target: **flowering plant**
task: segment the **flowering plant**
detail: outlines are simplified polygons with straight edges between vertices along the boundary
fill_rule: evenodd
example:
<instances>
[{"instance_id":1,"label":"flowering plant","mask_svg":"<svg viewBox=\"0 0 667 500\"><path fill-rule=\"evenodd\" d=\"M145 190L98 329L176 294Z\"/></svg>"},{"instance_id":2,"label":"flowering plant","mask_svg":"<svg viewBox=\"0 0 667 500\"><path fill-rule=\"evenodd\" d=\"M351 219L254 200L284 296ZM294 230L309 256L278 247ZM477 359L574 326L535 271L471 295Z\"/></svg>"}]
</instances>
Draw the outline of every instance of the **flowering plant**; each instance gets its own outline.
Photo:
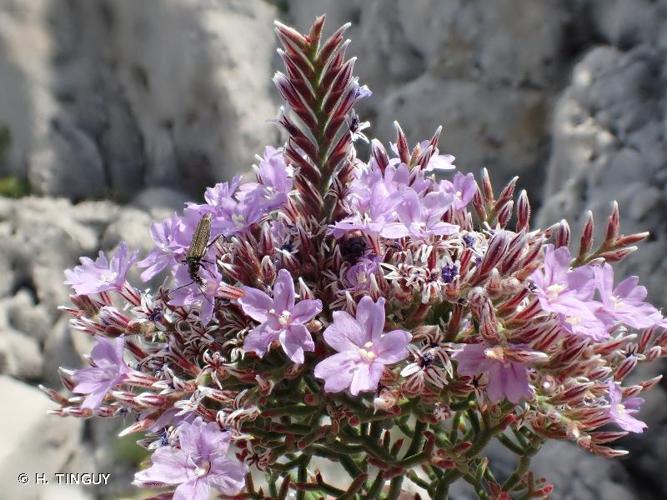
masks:
<instances>
[{"instance_id":1,"label":"flowering plant","mask_svg":"<svg viewBox=\"0 0 667 500\"><path fill-rule=\"evenodd\" d=\"M273 79L286 104L277 120L288 136L282 149L267 147L256 168L256 183L234 179L205 190L205 204L188 203L183 212L151 226L155 248L142 261L122 243L113 257L85 258L65 275L74 292L69 306L73 327L97 338L88 368L60 371L68 395L42 388L59 406L57 416L110 417L130 412L137 420L121 434L142 433L139 443L152 452L151 460L134 478L139 487L162 488L176 499L205 499L212 491L229 498L326 498L397 498L409 483L431 498L443 499L454 480L467 480L480 498L544 498L553 487L529 472L530 460L546 439L572 440L589 452L610 458L627 452L607 446L629 432L642 432L646 425L636 415L643 400L637 396L657 384L660 377L623 386L624 379L639 364L666 355L667 336L664 316L645 300L647 293L634 276L614 285L613 265L632 253L648 233L620 235L618 207L614 204L601 245L593 248L593 217L588 214L576 255L569 252L570 230L565 220L547 229L530 228L530 205L525 190L514 200L516 178L496 194L485 170L478 184L472 174L454 173L454 158L438 151L438 134L410 148L400 126L390 154L377 140L370 141L370 161L357 159L353 142L368 140L352 106L371 92L353 76L354 59L346 59L345 25L322 42L323 17L316 20L306 36L277 22L276 29L286 70ZM513 473L498 477L484 450L495 439L517 456ZM141 268L146 282L166 271L169 276L155 292L134 287L125 278L133 265Z\"/></svg>"}]
</instances>

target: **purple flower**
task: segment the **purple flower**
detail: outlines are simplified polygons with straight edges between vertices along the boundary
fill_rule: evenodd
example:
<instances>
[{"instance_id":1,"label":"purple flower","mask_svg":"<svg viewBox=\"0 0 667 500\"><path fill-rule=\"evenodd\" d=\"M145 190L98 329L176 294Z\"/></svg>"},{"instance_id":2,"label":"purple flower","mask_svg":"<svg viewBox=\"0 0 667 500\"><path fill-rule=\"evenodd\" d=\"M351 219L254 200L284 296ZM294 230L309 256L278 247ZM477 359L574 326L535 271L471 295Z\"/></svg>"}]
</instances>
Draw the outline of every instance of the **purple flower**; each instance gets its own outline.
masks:
<instances>
[{"instance_id":1,"label":"purple flower","mask_svg":"<svg viewBox=\"0 0 667 500\"><path fill-rule=\"evenodd\" d=\"M141 275L142 280L147 281L151 279L165 268L175 266L183 259L185 255L194 231L194 224L188 232L186 222L175 214L171 217L166 219L161 222L152 224L150 231L155 247L144 259L138 262L138 266L145 269Z\"/></svg>"},{"instance_id":2,"label":"purple flower","mask_svg":"<svg viewBox=\"0 0 667 500\"><path fill-rule=\"evenodd\" d=\"M542 309L548 312L558 312L558 302L565 297L575 297L583 301L592 300L595 288L594 270L590 265L581 266L573 270L570 269L571 255L568 247L560 247L555 249L553 245L545 245L543 267L532 274L531 279L535 286L536 294L540 302Z\"/></svg>"},{"instance_id":3,"label":"purple flower","mask_svg":"<svg viewBox=\"0 0 667 500\"><path fill-rule=\"evenodd\" d=\"M571 256L568 247L561 247L554 249L553 245L546 245L543 268L534 272L531 276L541 308L546 312L557 313L562 327L568 332L578 335L587 336L597 340L605 339L609 336L606 325L593 313L600 305L593 300L596 285L594 268L588 265L570 269Z\"/></svg>"},{"instance_id":4,"label":"purple flower","mask_svg":"<svg viewBox=\"0 0 667 500\"><path fill-rule=\"evenodd\" d=\"M91 351L90 360L93 367L80 369L75 371L73 377L76 384L73 389L74 393L88 394L81 406L85 408L94 409L98 408L108 392L126 379L130 370L123 359L123 354L125 341L123 337L119 337L111 341L101 336Z\"/></svg>"},{"instance_id":5,"label":"purple flower","mask_svg":"<svg viewBox=\"0 0 667 500\"><path fill-rule=\"evenodd\" d=\"M387 234L385 228L390 225L402 234L406 232L402 224L397 222L399 217L396 208L399 203L404 199L403 193L407 190L414 192L421 197L434 185L430 179L425 179L422 172L413 173L396 158L392 158L383 174L373 160L370 166L364 165L357 167L356 176L350 187L350 192L346 199L348 211L352 215L335 224L331 231L335 238L339 238L349 231L360 230L368 234L380 235L386 237L392 237Z\"/></svg>"},{"instance_id":6,"label":"purple flower","mask_svg":"<svg viewBox=\"0 0 667 500\"><path fill-rule=\"evenodd\" d=\"M195 419L197 415L195 412L191 412L177 407L172 407L162 412L149 429L151 432L158 433L166 427L180 424L182 422L192 423Z\"/></svg>"},{"instance_id":7,"label":"purple flower","mask_svg":"<svg viewBox=\"0 0 667 500\"><path fill-rule=\"evenodd\" d=\"M81 265L65 270L65 284L71 285L77 295L84 295L122 289L125 283L127 274L131 266L137 259L137 251L129 252L126 242L121 242L110 261L101 250L98 257L95 261L87 257L80 257Z\"/></svg>"},{"instance_id":8,"label":"purple flower","mask_svg":"<svg viewBox=\"0 0 667 500\"><path fill-rule=\"evenodd\" d=\"M557 312L561 327L566 331L576 335L589 337L596 341L603 340L609 337L609 333L606 325L598 317L594 312L597 302L589 301L583 301L573 296L566 296L561 298L555 303L554 308Z\"/></svg>"},{"instance_id":9,"label":"purple flower","mask_svg":"<svg viewBox=\"0 0 667 500\"><path fill-rule=\"evenodd\" d=\"M436 149L436 153L432 155L424 171L444 171L453 170L457 167L452 163L455 161L455 157L449 154L439 155Z\"/></svg>"},{"instance_id":10,"label":"purple flower","mask_svg":"<svg viewBox=\"0 0 667 500\"><path fill-rule=\"evenodd\" d=\"M253 196L248 192L244 192L240 187L240 178L236 177L229 183L219 183L212 187L207 188L205 195L206 204L188 204L184 217L199 221L205 214L209 213L213 216L211 227L211 235L218 235L231 236L245 232L250 226L258 221L266 211L266 199L258 200L260 194L255 189Z\"/></svg>"},{"instance_id":11,"label":"purple flower","mask_svg":"<svg viewBox=\"0 0 667 500\"><path fill-rule=\"evenodd\" d=\"M251 287L242 287L246 295L238 301L245 313L260 324L253 329L244 340L244 349L263 357L273 342L278 340L289 358L294 362L300 364L304 362L304 351L314 351L315 346L311 335L305 325L322 311L322 304L320 300L305 300L295 303L295 293L293 280L291 274L287 270L281 269L273 286L273 298L262 291Z\"/></svg>"},{"instance_id":12,"label":"purple flower","mask_svg":"<svg viewBox=\"0 0 667 500\"><path fill-rule=\"evenodd\" d=\"M237 460L227 456L230 442L230 433L220 431L218 424L214 422L206 423L200 418L191 423L185 422L180 424L177 430L179 447L164 446L157 449L151 457L152 466L135 474L134 484L142 487L162 485L178 485L173 496L173 500L206 500L209 496L211 487L225 495L235 495L244 488L247 469L245 465Z\"/></svg>"},{"instance_id":13,"label":"purple flower","mask_svg":"<svg viewBox=\"0 0 667 500\"><path fill-rule=\"evenodd\" d=\"M430 193L421 199L413 189L406 189L402 194L402 201L397 205L396 210L400 222L385 225L381 233L383 237L394 239L409 236L416 238L424 238L431 236L451 235L458 231L458 226L440 220L451 204L452 199L439 193Z\"/></svg>"},{"instance_id":14,"label":"purple flower","mask_svg":"<svg viewBox=\"0 0 667 500\"><path fill-rule=\"evenodd\" d=\"M293 184L292 171L285 163L282 151L267 145L265 149L264 156L260 158L259 164L256 168L259 183L250 183L242 184L239 189L238 199L241 201L245 200L258 202L263 205L265 210L273 210L282 206L287 203L287 194L293 189Z\"/></svg>"},{"instance_id":15,"label":"purple flower","mask_svg":"<svg viewBox=\"0 0 667 500\"><path fill-rule=\"evenodd\" d=\"M458 210L465 208L472 200L477 190L477 185L473 175L469 173L465 175L459 172L457 172L452 181L444 180L440 182L439 189L445 193L453 196L453 209Z\"/></svg>"},{"instance_id":16,"label":"purple flower","mask_svg":"<svg viewBox=\"0 0 667 500\"><path fill-rule=\"evenodd\" d=\"M520 363L510 361L505 358L501 347L493 347L486 344L465 344L461 350L455 353L452 357L458 361L457 372L462 376L474 376L484 373L488 375L487 395L492 403L497 403L505 398L511 402L517 404L523 399L530 400L533 396L533 392L529 384L528 371L527 367Z\"/></svg>"},{"instance_id":17,"label":"purple flower","mask_svg":"<svg viewBox=\"0 0 667 500\"><path fill-rule=\"evenodd\" d=\"M610 407L609 408L609 416L612 422L618 425L623 430L635 433L641 433L647 428L647 424L632 416L639 411L639 407L644 403L644 398L634 397L622 401L623 396L621 388L613 380L609 380L608 385Z\"/></svg>"},{"instance_id":18,"label":"purple flower","mask_svg":"<svg viewBox=\"0 0 667 500\"><path fill-rule=\"evenodd\" d=\"M451 283L458 274L458 266L455 264L446 264L441 271L441 276L444 283Z\"/></svg>"},{"instance_id":19,"label":"purple flower","mask_svg":"<svg viewBox=\"0 0 667 500\"><path fill-rule=\"evenodd\" d=\"M355 87L355 100L360 100L372 96L372 92L367 85L359 85L357 77L353 79L353 84Z\"/></svg>"},{"instance_id":20,"label":"purple flower","mask_svg":"<svg viewBox=\"0 0 667 500\"><path fill-rule=\"evenodd\" d=\"M222 277L217 269L215 265L209 265L203 264L198 272L198 276L201 280L201 284L193 281L186 266L180 266L174 274L175 282L175 287L170 296L169 303L174 305L199 308L199 316L200 322L204 325L208 324L212 318L216 297L222 281Z\"/></svg>"},{"instance_id":21,"label":"purple flower","mask_svg":"<svg viewBox=\"0 0 667 500\"><path fill-rule=\"evenodd\" d=\"M375 274L380 269L379 264L379 259L376 255L369 258L363 257L355 264L350 267L345 273L345 280L347 285L356 290L368 289L370 286L370 277Z\"/></svg>"},{"instance_id":22,"label":"purple flower","mask_svg":"<svg viewBox=\"0 0 667 500\"><path fill-rule=\"evenodd\" d=\"M606 264L595 268L595 279L600 294L602 305L595 311L597 315L606 325L611 326L619 322L634 328L641 329L650 327L662 321L662 315L654 306L643 301L647 295L646 288L638 285L638 277L634 276L627 278L613 288L614 274L612 265Z\"/></svg>"},{"instance_id":23,"label":"purple flower","mask_svg":"<svg viewBox=\"0 0 667 500\"><path fill-rule=\"evenodd\" d=\"M324 332L324 338L328 345L339 352L316 364L314 375L325 380L325 392L340 392L348 388L351 394L357 396L359 392L376 390L383 372L385 365L396 363L408 357L407 346L411 339L410 333L402 330L394 330L383 334L385 319L385 301L381 297L375 304L370 297L364 295L357 307L356 319L343 311L334 311L333 322Z\"/></svg>"}]
</instances>

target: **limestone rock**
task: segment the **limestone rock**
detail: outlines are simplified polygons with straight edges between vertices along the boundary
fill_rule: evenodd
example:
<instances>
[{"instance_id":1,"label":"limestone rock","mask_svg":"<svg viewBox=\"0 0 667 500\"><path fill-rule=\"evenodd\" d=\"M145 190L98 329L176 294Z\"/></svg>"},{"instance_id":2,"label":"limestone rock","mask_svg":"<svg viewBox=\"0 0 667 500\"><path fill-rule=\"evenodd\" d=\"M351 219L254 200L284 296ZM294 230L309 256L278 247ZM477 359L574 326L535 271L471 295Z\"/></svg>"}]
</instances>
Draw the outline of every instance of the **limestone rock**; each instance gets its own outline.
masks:
<instances>
[{"instance_id":1,"label":"limestone rock","mask_svg":"<svg viewBox=\"0 0 667 500\"><path fill-rule=\"evenodd\" d=\"M547 180L540 223L547 224L564 217L573 223L573 230L578 229L577 223L587 209L592 209L601 232L613 199L621 206L621 229L625 234L649 229L653 236L623 267L625 273L638 274L651 293L651 298L659 304L667 304L667 293L663 285L667 270L667 263L664 258L667 247L667 228L663 214L665 209L663 185L667 174L667 143L663 134L665 114L667 69L664 65L664 52L642 46L625 53L611 47L596 48L589 52L574 70L571 83L557 104L554 115L552 153L547 169Z\"/></svg>"},{"instance_id":2,"label":"limestone rock","mask_svg":"<svg viewBox=\"0 0 667 500\"><path fill-rule=\"evenodd\" d=\"M53 407L52 403L36 389L5 376L0 376L0 393L5 401L10 402L8 407L0 415L0 429L2 429L2 447L0 447L0 483L3 487L3 498L39 499L43 492L43 487L34 484L34 474L44 472L49 478L54 473L60 471L78 445L82 426L81 421L54 417L46 414L47 410ZM17 480L19 472L29 474L31 484L21 485Z\"/></svg>"},{"instance_id":3,"label":"limestone rock","mask_svg":"<svg viewBox=\"0 0 667 500\"><path fill-rule=\"evenodd\" d=\"M38 342L33 338L10 329L0 328L0 373L10 375L22 379L35 380L41 376L43 360Z\"/></svg>"},{"instance_id":4,"label":"limestone rock","mask_svg":"<svg viewBox=\"0 0 667 500\"><path fill-rule=\"evenodd\" d=\"M478 172L482 166L488 167L495 181L499 184L515 175L525 175L524 183L537 179L526 174L535 170L544 152L546 131L544 127L546 104L541 94L534 91L521 91L510 88L490 89L473 81L461 80L451 80L446 83L430 75L426 74L387 97L376 120L376 124L379 134L386 137L394 135L392 117L396 117L412 142L431 137L439 122L444 124L444 132L441 138L440 149L457 157L456 164L460 169ZM423 105L427 100L431 106Z\"/></svg>"},{"instance_id":5,"label":"limestone rock","mask_svg":"<svg viewBox=\"0 0 667 500\"><path fill-rule=\"evenodd\" d=\"M267 122L276 115L270 79L274 44L271 23L277 12L264 0L209 0L165 1L157 8L151 3L122 0L114 2L79 0L64 2L1 0L0 5L0 85L4 90L0 102L0 125L9 128L10 138L6 172L29 178L34 192L77 199L108 194L124 202L147 185L183 187L197 193L206 185L248 168L255 153L278 137L276 129Z\"/></svg>"},{"instance_id":6,"label":"limestone rock","mask_svg":"<svg viewBox=\"0 0 667 500\"><path fill-rule=\"evenodd\" d=\"M374 133L386 141L394 139L393 121L398 120L412 141L427 139L440 124L444 126L443 149L457 157L457 164L463 169L477 172L487 166L499 185L515 175L523 175L522 182L525 187L540 186L541 178L535 173L547 154L548 112L558 82L567 71L568 28L572 21L570 13L558 0L528 3L506 0L491 2L463 0L449 1L428 0L417 2L405 0L338 1L330 0L297 0L289 3L289 15L301 29L306 28L316 14L327 13L332 27L347 20L354 22L348 34L352 40L349 51L363 62L356 69L362 81L369 85L375 94L362 105L362 116L371 118Z\"/></svg>"},{"instance_id":7,"label":"limestone rock","mask_svg":"<svg viewBox=\"0 0 667 500\"><path fill-rule=\"evenodd\" d=\"M50 316L46 309L42 306L34 303L32 296L25 290L21 291L6 301L0 308L4 308L6 315L7 326L17 330L41 343L45 340L52 326Z\"/></svg>"}]
</instances>

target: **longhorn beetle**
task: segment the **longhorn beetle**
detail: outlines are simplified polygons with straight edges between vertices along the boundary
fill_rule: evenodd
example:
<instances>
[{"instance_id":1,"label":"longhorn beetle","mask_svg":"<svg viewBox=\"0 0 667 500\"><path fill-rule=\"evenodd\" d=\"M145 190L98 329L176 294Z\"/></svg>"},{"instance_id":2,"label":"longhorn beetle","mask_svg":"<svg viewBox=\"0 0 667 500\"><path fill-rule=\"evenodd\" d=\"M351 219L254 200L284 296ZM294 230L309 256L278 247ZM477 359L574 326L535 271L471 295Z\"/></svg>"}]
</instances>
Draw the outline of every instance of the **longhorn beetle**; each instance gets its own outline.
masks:
<instances>
[{"instance_id":1,"label":"longhorn beetle","mask_svg":"<svg viewBox=\"0 0 667 500\"><path fill-rule=\"evenodd\" d=\"M203 258L208 248L208 241L210 237L212 214L206 214L199 221L195 229L191 243L185 258L185 262L188 267L188 273L193 282L201 286L204 284L199 272L202 266Z\"/></svg>"},{"instance_id":2,"label":"longhorn beetle","mask_svg":"<svg viewBox=\"0 0 667 500\"><path fill-rule=\"evenodd\" d=\"M210 237L212 216L211 214L205 214L198 222L193 235L190 246L183 261L187 265L189 277L192 281L171 291L172 294L175 291L195 283L201 288L204 284L203 280L199 273L203 266L202 265L207 250L221 235L216 236L210 245L208 241Z\"/></svg>"}]
</instances>

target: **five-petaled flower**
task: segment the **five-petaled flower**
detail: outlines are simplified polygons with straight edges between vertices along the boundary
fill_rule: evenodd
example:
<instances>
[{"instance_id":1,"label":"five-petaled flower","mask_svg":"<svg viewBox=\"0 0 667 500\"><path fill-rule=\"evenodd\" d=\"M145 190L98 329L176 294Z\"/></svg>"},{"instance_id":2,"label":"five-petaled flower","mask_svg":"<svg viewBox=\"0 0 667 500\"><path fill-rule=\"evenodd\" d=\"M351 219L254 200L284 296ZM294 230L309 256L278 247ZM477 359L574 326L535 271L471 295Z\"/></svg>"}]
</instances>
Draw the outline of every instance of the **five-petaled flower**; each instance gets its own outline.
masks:
<instances>
[{"instance_id":1,"label":"five-petaled flower","mask_svg":"<svg viewBox=\"0 0 667 500\"><path fill-rule=\"evenodd\" d=\"M284 351L294 363L304 363L304 351L313 351L315 347L312 337L305 325L323 310L321 300L306 299L295 303L295 291L292 276L288 271L283 269L279 272L273 287L273 299L263 291L249 287L243 287L245 296L237 300L244 312L254 320L260 322L247 336L244 343L244 350L255 353L262 358L275 340L279 341Z\"/></svg>"},{"instance_id":2,"label":"five-petaled flower","mask_svg":"<svg viewBox=\"0 0 667 500\"><path fill-rule=\"evenodd\" d=\"M129 251L125 242L121 242L113 256L109 260L104 252L100 251L98 258L94 261L87 257L80 257L81 265L65 270L65 284L71 285L77 295L85 295L104 292L111 290L121 290L125 283L127 274L131 266L137 259L137 251Z\"/></svg>"},{"instance_id":3,"label":"five-petaled flower","mask_svg":"<svg viewBox=\"0 0 667 500\"><path fill-rule=\"evenodd\" d=\"M632 397L623 401L623 394L621 389L617 383L613 380L609 380L608 384L609 398L609 411L608 415L611 421L618 425L623 430L635 433L641 433L648 427L645 423L632 416L639 411L639 407L643 404L644 399L639 397Z\"/></svg>"},{"instance_id":4,"label":"five-petaled flower","mask_svg":"<svg viewBox=\"0 0 667 500\"><path fill-rule=\"evenodd\" d=\"M90 360L93 367L76 370L72 376L76 384L72 392L88 395L83 402L82 407L91 409L95 409L99 407L107 393L126 379L130 370L123 358L123 354L125 343L124 337L118 337L112 341L105 338L100 337L90 353Z\"/></svg>"},{"instance_id":5,"label":"five-petaled flower","mask_svg":"<svg viewBox=\"0 0 667 500\"><path fill-rule=\"evenodd\" d=\"M235 495L243 489L245 476L247 469L244 464L233 458L228 457L230 433L221 431L216 422L206 423L199 417L193 422L182 422L177 429L179 447L164 446L157 449L151 457L152 466L135 474L134 484L138 486L178 485L173 494L173 500L204 500L209 498L211 487L224 495Z\"/></svg>"},{"instance_id":6,"label":"five-petaled flower","mask_svg":"<svg viewBox=\"0 0 667 500\"><path fill-rule=\"evenodd\" d=\"M599 307L599 303L593 300L596 286L594 267L589 264L572 269L570 266L572 258L569 249L565 247L554 248L553 245L545 245L543 268L536 271L531 275L536 295L540 303L542 310L556 314L564 331L596 340L603 340L609 336L606 325L593 312Z\"/></svg>"},{"instance_id":7,"label":"five-petaled flower","mask_svg":"<svg viewBox=\"0 0 667 500\"><path fill-rule=\"evenodd\" d=\"M647 291L645 287L638 285L638 277L632 276L627 278L614 287L613 285L614 277L613 268L607 263L595 268L595 275L596 283L601 299L601 305L595 310L596 314L605 324L612 326L618 323L622 323L630 327L640 329L647 328L660 323L663 318L659 311L652 305L644 301L647 295Z\"/></svg>"},{"instance_id":8,"label":"five-petaled flower","mask_svg":"<svg viewBox=\"0 0 667 500\"><path fill-rule=\"evenodd\" d=\"M315 376L325 380L325 392L341 392L348 388L352 395L357 395L361 392L377 390L385 365L396 363L406 358L408 354L407 346L411 339L411 334L403 330L394 330L383 334L385 319L385 301L381 297L375 304L370 297L364 296L357 306L356 319L344 311L334 311L333 322L324 332L324 338L328 345L339 352L321 361L315 368Z\"/></svg>"},{"instance_id":9,"label":"five-petaled flower","mask_svg":"<svg viewBox=\"0 0 667 500\"><path fill-rule=\"evenodd\" d=\"M478 344L465 344L461 350L456 352L452 357L458 362L457 371L462 376L474 376L484 373L488 375L487 393L490 401L495 404L505 398L513 403L517 404L522 400L530 400L533 396L533 390L529 384L528 369L523 364L506 359L503 347L499 346L491 346L484 343Z\"/></svg>"}]
</instances>

